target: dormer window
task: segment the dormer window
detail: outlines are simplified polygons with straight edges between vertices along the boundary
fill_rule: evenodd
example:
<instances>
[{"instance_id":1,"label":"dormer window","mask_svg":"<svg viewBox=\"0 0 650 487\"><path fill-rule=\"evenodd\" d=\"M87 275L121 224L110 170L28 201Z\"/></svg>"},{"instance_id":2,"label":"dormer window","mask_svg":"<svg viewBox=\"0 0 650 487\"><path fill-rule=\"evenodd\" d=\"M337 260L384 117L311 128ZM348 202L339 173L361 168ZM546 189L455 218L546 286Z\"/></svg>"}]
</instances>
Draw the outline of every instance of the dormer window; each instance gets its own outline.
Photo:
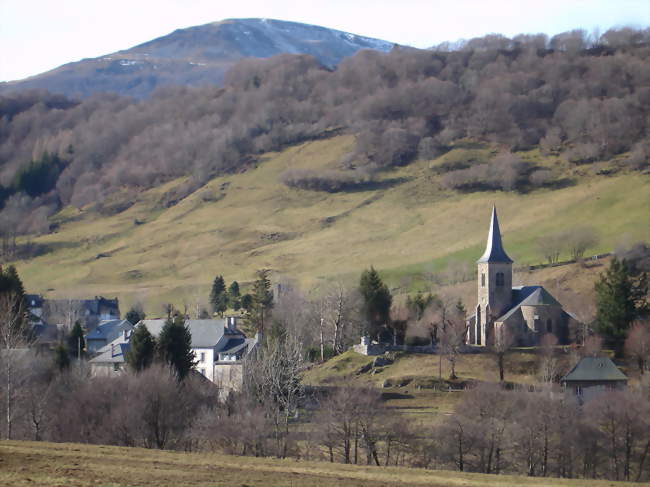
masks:
<instances>
[{"instance_id":1,"label":"dormer window","mask_svg":"<svg viewBox=\"0 0 650 487\"><path fill-rule=\"evenodd\" d=\"M496 274L496 286L500 287L504 286L505 281L504 278L504 273L500 272L499 272L497 273Z\"/></svg>"}]
</instances>

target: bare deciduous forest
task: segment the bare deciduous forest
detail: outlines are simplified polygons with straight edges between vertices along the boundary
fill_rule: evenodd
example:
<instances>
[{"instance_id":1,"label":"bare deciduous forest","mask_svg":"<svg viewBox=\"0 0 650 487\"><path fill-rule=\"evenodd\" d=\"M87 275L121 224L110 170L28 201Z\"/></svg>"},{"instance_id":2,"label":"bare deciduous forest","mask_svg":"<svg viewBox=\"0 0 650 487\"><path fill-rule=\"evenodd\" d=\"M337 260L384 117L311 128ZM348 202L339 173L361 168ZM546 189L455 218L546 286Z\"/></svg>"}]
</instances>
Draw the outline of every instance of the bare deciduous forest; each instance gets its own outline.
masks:
<instances>
[{"instance_id":1,"label":"bare deciduous forest","mask_svg":"<svg viewBox=\"0 0 650 487\"><path fill-rule=\"evenodd\" d=\"M263 60L243 60L227 73L224 87L163 87L145 101L101 93L80 102L45 92L26 92L0 97L0 198L2 226L23 234L49 231L48 217L64 205L84 206L93 203L99 211L114 212L126 209L139 191L181 176L190 176L177 198L196 189L216 174L243 171L257 163L257 156L298 142L343 131L356 134L356 149L341 160L339 169L320 174L289 171L282 179L287 185L326 191L341 191L368 184L376 171L409 163L414 158L431 158L446 152L452 142L466 138L497 143L503 151L490 161L461 162L441 168L445 187L466 191L489 189L517 191L555 183L553 173L547 169L538 170L511 153L539 146L544 154L560 154L572 164L587 164L624 154L620 162L632 171L645 168L650 154L647 108L650 104L650 33L627 28L609 31L595 39L580 29L548 38L543 35L521 35L511 39L493 34L454 46L442 45L427 51L398 47L389 53L362 51L328 70L310 56L282 55ZM122 204L106 205L107 198L119 192Z\"/></svg>"}]
</instances>

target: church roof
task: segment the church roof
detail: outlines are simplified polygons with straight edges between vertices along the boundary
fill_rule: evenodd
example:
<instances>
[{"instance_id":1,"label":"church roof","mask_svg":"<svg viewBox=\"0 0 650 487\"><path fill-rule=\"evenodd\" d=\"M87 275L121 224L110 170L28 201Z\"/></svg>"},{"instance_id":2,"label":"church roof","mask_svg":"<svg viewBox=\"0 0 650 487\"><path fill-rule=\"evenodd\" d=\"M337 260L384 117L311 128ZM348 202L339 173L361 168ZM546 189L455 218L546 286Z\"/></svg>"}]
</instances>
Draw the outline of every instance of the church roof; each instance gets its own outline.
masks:
<instances>
[{"instance_id":1,"label":"church roof","mask_svg":"<svg viewBox=\"0 0 650 487\"><path fill-rule=\"evenodd\" d=\"M568 374L562 378L562 382L569 381L625 381L628 379L608 357L585 357L580 360Z\"/></svg>"},{"instance_id":2,"label":"church roof","mask_svg":"<svg viewBox=\"0 0 650 487\"><path fill-rule=\"evenodd\" d=\"M503 247L496 209L493 205L490 227L485 251L482 257L476 262L481 263L489 263L493 262L510 263L514 262L506 253Z\"/></svg>"},{"instance_id":3,"label":"church roof","mask_svg":"<svg viewBox=\"0 0 650 487\"><path fill-rule=\"evenodd\" d=\"M519 286L512 288L512 300L513 306L503 315L496 320L497 322L501 322L510 317L519 310L520 310L521 306L536 306L540 305L561 306L561 304L547 291L541 286Z\"/></svg>"}]
</instances>

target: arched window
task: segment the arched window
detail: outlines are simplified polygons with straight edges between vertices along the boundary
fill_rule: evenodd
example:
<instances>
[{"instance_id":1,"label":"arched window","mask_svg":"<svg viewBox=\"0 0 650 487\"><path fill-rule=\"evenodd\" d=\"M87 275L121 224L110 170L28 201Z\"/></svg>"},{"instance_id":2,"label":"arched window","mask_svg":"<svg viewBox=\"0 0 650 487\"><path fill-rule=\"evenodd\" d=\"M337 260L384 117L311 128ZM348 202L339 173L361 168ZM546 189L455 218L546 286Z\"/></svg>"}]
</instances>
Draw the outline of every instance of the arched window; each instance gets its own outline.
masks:
<instances>
[{"instance_id":1,"label":"arched window","mask_svg":"<svg viewBox=\"0 0 650 487\"><path fill-rule=\"evenodd\" d=\"M552 326L552 321L553 320L549 319L547 321L547 327L546 325L547 330L545 330L549 333L551 333L553 331Z\"/></svg>"},{"instance_id":2,"label":"arched window","mask_svg":"<svg viewBox=\"0 0 650 487\"><path fill-rule=\"evenodd\" d=\"M481 287L485 287L485 273L482 273L481 276Z\"/></svg>"},{"instance_id":3,"label":"arched window","mask_svg":"<svg viewBox=\"0 0 650 487\"><path fill-rule=\"evenodd\" d=\"M504 286L504 273L500 272L496 273L496 286L497 286L501 287Z\"/></svg>"}]
</instances>

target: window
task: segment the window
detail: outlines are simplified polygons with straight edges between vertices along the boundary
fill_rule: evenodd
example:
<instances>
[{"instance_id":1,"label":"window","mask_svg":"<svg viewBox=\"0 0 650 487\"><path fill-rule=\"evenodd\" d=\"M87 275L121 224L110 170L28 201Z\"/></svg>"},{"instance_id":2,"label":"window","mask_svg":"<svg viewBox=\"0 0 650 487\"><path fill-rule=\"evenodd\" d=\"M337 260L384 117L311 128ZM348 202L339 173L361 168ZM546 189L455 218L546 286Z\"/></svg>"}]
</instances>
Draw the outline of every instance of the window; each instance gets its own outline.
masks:
<instances>
[{"instance_id":1,"label":"window","mask_svg":"<svg viewBox=\"0 0 650 487\"><path fill-rule=\"evenodd\" d=\"M120 366L119 363L114 363L113 365L113 369L116 373L117 372L120 370Z\"/></svg>"},{"instance_id":2,"label":"window","mask_svg":"<svg viewBox=\"0 0 650 487\"><path fill-rule=\"evenodd\" d=\"M502 287L503 285L504 287L504 273L500 272L499 271L496 275L496 286Z\"/></svg>"},{"instance_id":3,"label":"window","mask_svg":"<svg viewBox=\"0 0 650 487\"><path fill-rule=\"evenodd\" d=\"M546 331L549 333L551 333L553 331L552 328L552 321L553 320L549 319L547 321Z\"/></svg>"},{"instance_id":4,"label":"window","mask_svg":"<svg viewBox=\"0 0 650 487\"><path fill-rule=\"evenodd\" d=\"M201 374L205 376L205 371L206 373L205 369L201 368L200 371Z\"/></svg>"},{"instance_id":5,"label":"window","mask_svg":"<svg viewBox=\"0 0 650 487\"><path fill-rule=\"evenodd\" d=\"M201 362L205 362L205 352L201 352L200 355L200 360Z\"/></svg>"},{"instance_id":6,"label":"window","mask_svg":"<svg viewBox=\"0 0 650 487\"><path fill-rule=\"evenodd\" d=\"M481 287L485 287L485 273L482 273L481 276Z\"/></svg>"}]
</instances>

